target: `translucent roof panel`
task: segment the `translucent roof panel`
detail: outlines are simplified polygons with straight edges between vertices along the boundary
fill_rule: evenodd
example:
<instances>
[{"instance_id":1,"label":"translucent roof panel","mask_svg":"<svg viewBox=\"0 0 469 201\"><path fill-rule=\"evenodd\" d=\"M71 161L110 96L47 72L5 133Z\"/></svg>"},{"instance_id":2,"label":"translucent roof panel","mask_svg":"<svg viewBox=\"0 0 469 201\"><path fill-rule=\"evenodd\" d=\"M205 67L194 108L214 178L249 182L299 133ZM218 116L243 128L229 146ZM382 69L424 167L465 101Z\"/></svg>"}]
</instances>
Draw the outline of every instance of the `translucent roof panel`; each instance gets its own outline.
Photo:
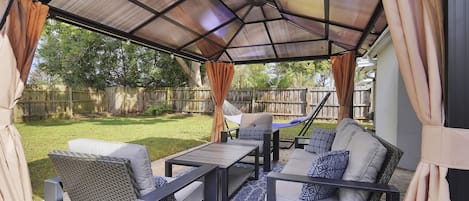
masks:
<instances>
[{"instance_id":1,"label":"translucent roof panel","mask_svg":"<svg viewBox=\"0 0 469 201\"><path fill-rule=\"evenodd\" d=\"M140 2L144 4L145 4L158 12L161 12L168 8L170 6L177 2L179 0L157 0L159 1L151 0L137 0Z\"/></svg>"},{"instance_id":2,"label":"translucent roof panel","mask_svg":"<svg viewBox=\"0 0 469 201\"><path fill-rule=\"evenodd\" d=\"M268 19L277 19L282 17L279 11L276 7L271 4L267 3L262 8L265 14L267 20Z\"/></svg>"},{"instance_id":3,"label":"translucent roof panel","mask_svg":"<svg viewBox=\"0 0 469 201\"><path fill-rule=\"evenodd\" d=\"M221 61L227 62L231 61L229 57L228 57L226 53L223 53L219 58L218 60Z\"/></svg>"},{"instance_id":4,"label":"translucent roof panel","mask_svg":"<svg viewBox=\"0 0 469 201\"><path fill-rule=\"evenodd\" d=\"M220 2L216 0L192 0L190 1L185 1L169 11L166 16L180 23L186 27L195 31L201 34L203 34L212 29L235 17L235 15L230 11Z\"/></svg>"},{"instance_id":5,"label":"translucent roof panel","mask_svg":"<svg viewBox=\"0 0 469 201\"><path fill-rule=\"evenodd\" d=\"M258 46L239 48L233 48L227 49L228 54L236 61L259 60L268 59L272 59L276 57L273 49L271 45L267 46Z\"/></svg>"},{"instance_id":6,"label":"translucent roof panel","mask_svg":"<svg viewBox=\"0 0 469 201\"><path fill-rule=\"evenodd\" d=\"M270 43L269 37L263 23L256 23L254 24L245 24L245 25L241 30L235 37L230 46L231 47L245 46L254 45L266 44Z\"/></svg>"},{"instance_id":7,"label":"translucent roof panel","mask_svg":"<svg viewBox=\"0 0 469 201\"><path fill-rule=\"evenodd\" d=\"M383 6L380 0L49 0L39 0L49 5L50 17L125 40L130 40L160 50L197 61L216 60L238 63L269 62L295 60L308 60L327 57L347 51L357 51L359 56L365 53L387 26Z\"/></svg>"},{"instance_id":8,"label":"translucent roof panel","mask_svg":"<svg viewBox=\"0 0 469 201\"><path fill-rule=\"evenodd\" d=\"M294 0L296 1L288 0L276 0L276 1L280 7L284 10L289 13L294 13L299 15L311 17L316 18L325 19L325 14L324 1L322 0Z\"/></svg>"},{"instance_id":9,"label":"translucent roof panel","mask_svg":"<svg viewBox=\"0 0 469 201\"><path fill-rule=\"evenodd\" d=\"M387 27L387 23L385 13L386 12L382 12L382 13L378 18L376 22L371 31L374 33L382 33L385 28Z\"/></svg>"},{"instance_id":10,"label":"translucent roof panel","mask_svg":"<svg viewBox=\"0 0 469 201\"><path fill-rule=\"evenodd\" d=\"M154 15L153 14L138 6L134 4L128 4L128 0L83 0L79 1L61 0L54 0L49 3L50 6L57 7L72 14L80 16L87 16L90 20L95 21L107 26L116 28L116 29L127 32L132 30L136 27L142 22L147 20Z\"/></svg>"},{"instance_id":11,"label":"translucent roof panel","mask_svg":"<svg viewBox=\"0 0 469 201\"><path fill-rule=\"evenodd\" d=\"M347 49L349 50L355 48L362 34L363 33L354 30L341 27L337 26L330 25L329 28L329 39L335 42L336 42L347 45Z\"/></svg>"},{"instance_id":12,"label":"translucent roof panel","mask_svg":"<svg viewBox=\"0 0 469 201\"><path fill-rule=\"evenodd\" d=\"M303 18L285 14L284 16L289 20L295 24L305 29L314 34L321 36L323 36L323 38L327 38L325 36L325 24L320 22L310 20Z\"/></svg>"},{"instance_id":13,"label":"translucent roof panel","mask_svg":"<svg viewBox=\"0 0 469 201\"><path fill-rule=\"evenodd\" d=\"M285 20L277 20L275 21L271 21L267 22L267 26L269 30L272 40L275 43L281 43L288 42L303 41L319 39L323 38L322 37L322 36L307 31L301 27Z\"/></svg>"},{"instance_id":14,"label":"translucent roof panel","mask_svg":"<svg viewBox=\"0 0 469 201\"><path fill-rule=\"evenodd\" d=\"M149 40L155 41L162 44L175 48L177 48L189 42L198 36L182 28L173 24L170 22L162 18L158 18L157 20L153 21L137 31L135 35L143 38Z\"/></svg>"},{"instance_id":15,"label":"translucent roof panel","mask_svg":"<svg viewBox=\"0 0 469 201\"><path fill-rule=\"evenodd\" d=\"M336 22L349 25L353 27L356 27L361 29L365 28L377 5L379 0L342 0L338 1L334 0L330 2L330 20Z\"/></svg>"},{"instance_id":16,"label":"translucent roof panel","mask_svg":"<svg viewBox=\"0 0 469 201\"><path fill-rule=\"evenodd\" d=\"M239 20L234 20L234 21L214 31L214 32L207 36L209 39L225 46L229 43L229 42L234 36L240 28L242 26L242 22Z\"/></svg>"},{"instance_id":17,"label":"translucent roof panel","mask_svg":"<svg viewBox=\"0 0 469 201\"><path fill-rule=\"evenodd\" d=\"M223 3L227 6L233 11L239 10L241 8L247 5L248 5L248 4L247 0L223 0Z\"/></svg>"},{"instance_id":18,"label":"translucent roof panel","mask_svg":"<svg viewBox=\"0 0 469 201\"><path fill-rule=\"evenodd\" d=\"M331 45L331 52L332 54L336 54L341 53L347 51L347 50L341 47L336 45L333 43Z\"/></svg>"},{"instance_id":19,"label":"translucent roof panel","mask_svg":"<svg viewBox=\"0 0 469 201\"><path fill-rule=\"evenodd\" d=\"M189 46L185 48L184 49L184 50L201 55L211 55L208 57L210 57L223 50L223 47L217 45L205 39L202 39L195 42Z\"/></svg>"},{"instance_id":20,"label":"translucent roof panel","mask_svg":"<svg viewBox=\"0 0 469 201\"><path fill-rule=\"evenodd\" d=\"M265 18L261 7L253 7L246 17L245 16L244 22L251 22L264 20L267 18Z\"/></svg>"},{"instance_id":21,"label":"translucent roof panel","mask_svg":"<svg viewBox=\"0 0 469 201\"><path fill-rule=\"evenodd\" d=\"M328 54L328 42L325 40L321 41L317 41L298 43L294 43L275 45L275 48L277 53L279 57L293 57L291 58L300 57L305 57L311 55L323 55L327 56Z\"/></svg>"}]
</instances>

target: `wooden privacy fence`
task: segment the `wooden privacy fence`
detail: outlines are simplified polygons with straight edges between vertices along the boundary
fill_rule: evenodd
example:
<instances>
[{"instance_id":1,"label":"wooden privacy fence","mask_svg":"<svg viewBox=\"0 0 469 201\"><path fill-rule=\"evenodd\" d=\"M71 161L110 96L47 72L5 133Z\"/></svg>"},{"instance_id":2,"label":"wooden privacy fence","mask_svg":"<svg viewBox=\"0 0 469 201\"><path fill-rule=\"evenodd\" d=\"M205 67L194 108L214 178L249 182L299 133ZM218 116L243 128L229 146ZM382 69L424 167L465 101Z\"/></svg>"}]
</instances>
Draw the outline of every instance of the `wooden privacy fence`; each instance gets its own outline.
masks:
<instances>
[{"instance_id":1,"label":"wooden privacy fence","mask_svg":"<svg viewBox=\"0 0 469 201\"><path fill-rule=\"evenodd\" d=\"M60 89L26 89L16 109L16 118L24 118L22 119L57 117L65 116L69 112L69 108L73 108L73 113L88 114L106 112L116 115L136 114L143 113L147 107L154 105L165 105L172 108L173 112L200 113L212 113L214 108L211 98L211 90L207 88L162 88L154 89L119 87L113 87L107 88L103 91L94 89L69 89L64 87ZM269 112L274 114L277 119L288 119L307 115L313 107L317 105L328 92L333 92L317 117L317 119L336 119L339 106L334 88L297 88L293 89L236 89L230 90L227 96L227 100L244 112ZM367 120L371 101L371 88L356 88L354 94L354 119Z\"/></svg>"},{"instance_id":2,"label":"wooden privacy fence","mask_svg":"<svg viewBox=\"0 0 469 201\"><path fill-rule=\"evenodd\" d=\"M33 88L29 87L25 89L21 98L15 107L15 119L18 120L42 119L71 117L72 113L85 114L100 113L105 111L104 91L97 90L93 88L68 88L64 86L56 86L52 88L48 87L39 87Z\"/></svg>"}]
</instances>

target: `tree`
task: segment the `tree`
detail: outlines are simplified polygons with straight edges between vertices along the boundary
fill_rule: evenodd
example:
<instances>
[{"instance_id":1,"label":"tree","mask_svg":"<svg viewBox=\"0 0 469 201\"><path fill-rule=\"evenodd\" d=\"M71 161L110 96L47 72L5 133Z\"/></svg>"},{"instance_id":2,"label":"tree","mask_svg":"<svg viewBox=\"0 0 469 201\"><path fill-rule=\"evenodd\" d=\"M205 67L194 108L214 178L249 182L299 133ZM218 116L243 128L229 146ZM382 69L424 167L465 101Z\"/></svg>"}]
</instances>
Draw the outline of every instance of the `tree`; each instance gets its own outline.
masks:
<instances>
[{"instance_id":1,"label":"tree","mask_svg":"<svg viewBox=\"0 0 469 201\"><path fill-rule=\"evenodd\" d=\"M269 83L270 78L266 71L266 67L262 64L251 64L249 65L237 65L235 68L235 74L232 83L232 88L266 88L270 86Z\"/></svg>"},{"instance_id":2,"label":"tree","mask_svg":"<svg viewBox=\"0 0 469 201\"><path fill-rule=\"evenodd\" d=\"M74 26L52 20L48 20L38 48L37 55L40 59L38 69L51 76L61 78L64 84L72 86L90 86L100 88L111 86L148 87L171 86L188 86L188 80L181 69L168 54L160 52L141 46L125 43L120 40Z\"/></svg>"}]
</instances>

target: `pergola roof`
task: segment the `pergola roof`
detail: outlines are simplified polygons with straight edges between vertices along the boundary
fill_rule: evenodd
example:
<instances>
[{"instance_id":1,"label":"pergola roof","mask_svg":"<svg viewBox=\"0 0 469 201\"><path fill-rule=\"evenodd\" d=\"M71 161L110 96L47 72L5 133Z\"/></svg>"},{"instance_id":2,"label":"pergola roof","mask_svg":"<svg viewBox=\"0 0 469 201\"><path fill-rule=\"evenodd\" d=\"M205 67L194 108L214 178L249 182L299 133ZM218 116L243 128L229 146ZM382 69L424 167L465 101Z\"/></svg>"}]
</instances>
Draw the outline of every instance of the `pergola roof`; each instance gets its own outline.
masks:
<instances>
[{"instance_id":1,"label":"pergola roof","mask_svg":"<svg viewBox=\"0 0 469 201\"><path fill-rule=\"evenodd\" d=\"M179 55L197 61L209 60L242 63L261 63L279 61L288 61L324 58L350 50L356 50L359 56L365 53L387 26L381 1L377 0L52 0L48 3L51 16L63 21L91 29L150 47Z\"/></svg>"}]
</instances>

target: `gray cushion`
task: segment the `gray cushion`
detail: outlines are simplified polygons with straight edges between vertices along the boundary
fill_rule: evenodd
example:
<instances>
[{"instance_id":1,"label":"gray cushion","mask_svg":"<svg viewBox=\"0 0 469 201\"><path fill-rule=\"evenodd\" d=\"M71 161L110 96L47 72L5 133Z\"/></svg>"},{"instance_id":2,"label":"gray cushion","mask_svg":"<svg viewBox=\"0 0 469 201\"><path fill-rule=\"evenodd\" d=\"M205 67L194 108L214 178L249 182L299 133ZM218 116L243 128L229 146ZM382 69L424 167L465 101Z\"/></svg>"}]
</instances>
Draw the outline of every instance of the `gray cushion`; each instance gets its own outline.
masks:
<instances>
[{"instance_id":1,"label":"gray cushion","mask_svg":"<svg viewBox=\"0 0 469 201\"><path fill-rule=\"evenodd\" d=\"M387 151L385 147L375 138L368 132L363 131L361 132L357 132L352 138L346 149L350 151L350 157L349 161L348 166L342 178L344 180L349 180L367 182L375 182L377 174L381 167L385 157ZM344 200L363 201L367 199L369 192L364 191L360 191L349 189L340 189L339 194L340 200Z\"/></svg>"},{"instance_id":2,"label":"gray cushion","mask_svg":"<svg viewBox=\"0 0 469 201\"><path fill-rule=\"evenodd\" d=\"M248 139L259 140L263 140L264 136L264 134L271 134L272 132L272 128L239 128L238 134L238 138L241 139Z\"/></svg>"},{"instance_id":3,"label":"gray cushion","mask_svg":"<svg viewBox=\"0 0 469 201\"><path fill-rule=\"evenodd\" d=\"M334 130L327 130L319 128L315 128L313 131L312 135L311 135L309 144L304 147L305 150L309 152L316 153L322 153L327 152L331 150L331 147L335 137L336 133Z\"/></svg>"},{"instance_id":4,"label":"gray cushion","mask_svg":"<svg viewBox=\"0 0 469 201\"><path fill-rule=\"evenodd\" d=\"M240 125L240 128L272 128L273 117L272 114L268 113L249 113L245 114L242 114Z\"/></svg>"},{"instance_id":5,"label":"gray cushion","mask_svg":"<svg viewBox=\"0 0 469 201\"><path fill-rule=\"evenodd\" d=\"M151 163L145 146L134 144L130 144L118 142L113 142L91 139L84 139L80 139L72 140L68 142L68 147L70 152L76 152L99 155L117 157L129 159L131 162L131 167L133 171L137 184L139 190L142 196L154 190L156 185L152 173L151 167Z\"/></svg>"},{"instance_id":6,"label":"gray cushion","mask_svg":"<svg viewBox=\"0 0 469 201\"><path fill-rule=\"evenodd\" d=\"M314 178L315 177L331 179L338 179L342 178L343 173L347 167L349 156L349 151L332 151L319 154L318 158L313 162L311 167L307 175ZM303 184L302 191L299 198L302 200L310 201L322 199L327 198L333 196L337 188L329 186L324 185L310 184Z\"/></svg>"},{"instance_id":7,"label":"gray cushion","mask_svg":"<svg viewBox=\"0 0 469 201\"><path fill-rule=\"evenodd\" d=\"M358 132L362 132L363 130L356 122L350 119L343 119L339 124L341 129L337 129L334 141L332 144L331 149L332 151L337 150L342 150L346 149L352 137Z\"/></svg>"}]
</instances>

